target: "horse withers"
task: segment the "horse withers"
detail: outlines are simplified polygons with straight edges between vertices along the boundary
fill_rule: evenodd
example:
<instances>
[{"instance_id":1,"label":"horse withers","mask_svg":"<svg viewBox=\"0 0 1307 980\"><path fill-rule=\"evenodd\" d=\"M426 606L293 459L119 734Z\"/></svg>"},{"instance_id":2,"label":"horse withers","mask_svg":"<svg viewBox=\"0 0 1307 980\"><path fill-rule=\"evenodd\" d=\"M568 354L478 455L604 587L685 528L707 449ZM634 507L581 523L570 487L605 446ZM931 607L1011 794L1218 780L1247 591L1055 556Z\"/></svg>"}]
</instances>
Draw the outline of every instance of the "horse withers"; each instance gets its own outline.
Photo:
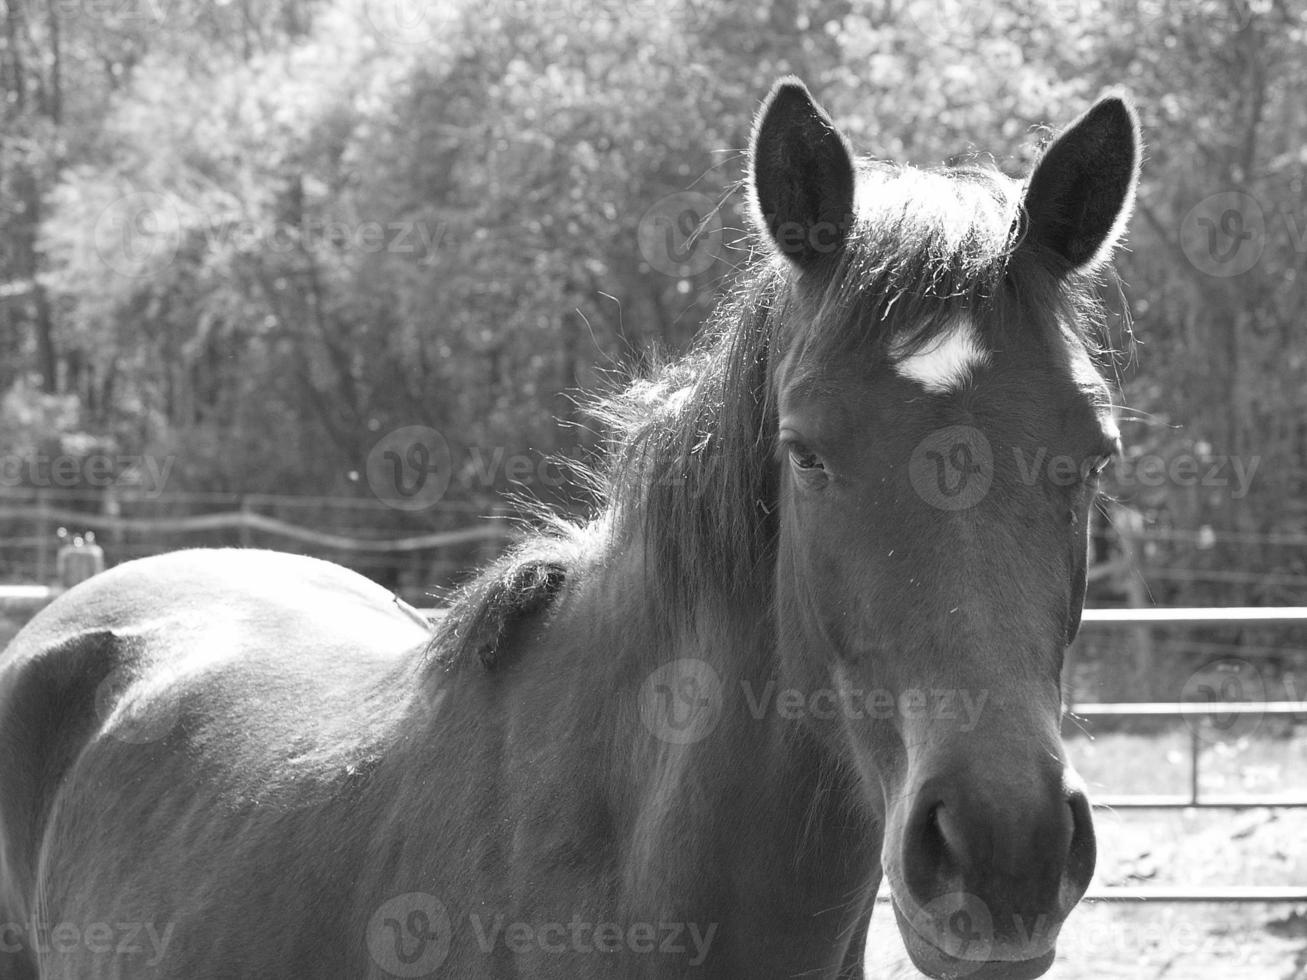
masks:
<instances>
[{"instance_id":1,"label":"horse withers","mask_svg":"<svg viewBox=\"0 0 1307 980\"><path fill-rule=\"evenodd\" d=\"M69 590L33 620L0 658L0 977L353 978L860 978L867 923L883 881L912 961L930 977L1021 978L1041 975L1053 961L1058 931L1088 885L1096 858L1090 808L1060 744L1060 666L1083 606L1088 518L1099 471L1118 449L1107 389L1095 366L1096 287L1130 210L1140 153L1135 117L1120 98L1103 98L1053 141L1024 182L984 166L926 170L855 160L845 139L798 81L779 82L753 128L750 181L758 255L696 349L602 404L613 437L594 519L539 530L469 584L434 628L375 584L327 562L260 551L188 551L126 563Z\"/></svg>"}]
</instances>

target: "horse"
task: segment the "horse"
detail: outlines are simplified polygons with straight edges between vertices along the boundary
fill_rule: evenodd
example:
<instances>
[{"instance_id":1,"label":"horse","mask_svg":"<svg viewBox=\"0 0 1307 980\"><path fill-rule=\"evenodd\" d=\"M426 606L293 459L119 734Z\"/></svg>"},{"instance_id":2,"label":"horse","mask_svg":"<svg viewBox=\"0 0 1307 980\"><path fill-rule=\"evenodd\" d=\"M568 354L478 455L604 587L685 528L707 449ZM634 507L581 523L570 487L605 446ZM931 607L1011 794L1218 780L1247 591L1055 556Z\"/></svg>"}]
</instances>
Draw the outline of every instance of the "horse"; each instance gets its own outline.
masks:
<instances>
[{"instance_id":1,"label":"horse","mask_svg":"<svg viewBox=\"0 0 1307 980\"><path fill-rule=\"evenodd\" d=\"M719 978L862 978L866 930L882 882L912 963L929 977L1022 978L1041 976L1096 864L1091 808L1060 742L1062 663L1085 601L1087 527L1099 473L1120 450L1103 369L1103 283L1132 206L1141 152L1135 111L1121 96L1107 94L1049 142L1025 180L983 163L928 169L855 158L847 139L799 80L780 79L753 121L746 178L754 253L694 348L607 396L597 410L612 432L591 517L540 523L462 589L434 622L359 575L320 560L255 550L190 550L125 562L65 592L25 626L0 659L0 978L182 977Z\"/></svg>"}]
</instances>

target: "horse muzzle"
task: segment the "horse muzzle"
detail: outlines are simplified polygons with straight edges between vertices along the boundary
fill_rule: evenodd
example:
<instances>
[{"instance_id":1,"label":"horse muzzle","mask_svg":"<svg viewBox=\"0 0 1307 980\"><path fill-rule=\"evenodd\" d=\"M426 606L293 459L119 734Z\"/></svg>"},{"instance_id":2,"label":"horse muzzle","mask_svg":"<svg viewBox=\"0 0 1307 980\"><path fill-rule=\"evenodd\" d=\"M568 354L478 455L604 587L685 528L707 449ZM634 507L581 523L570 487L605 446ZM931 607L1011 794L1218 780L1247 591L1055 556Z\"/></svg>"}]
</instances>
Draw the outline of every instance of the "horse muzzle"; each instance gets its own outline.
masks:
<instances>
[{"instance_id":1,"label":"horse muzzle","mask_svg":"<svg viewBox=\"0 0 1307 980\"><path fill-rule=\"evenodd\" d=\"M897 816L891 812L885 862L900 932L915 966L930 977L1020 980L1041 976L1052 963L1061 925L1086 891L1095 866L1096 848L1089 802L1070 769L1013 786L980 779L971 771L943 775L923 781Z\"/></svg>"}]
</instances>

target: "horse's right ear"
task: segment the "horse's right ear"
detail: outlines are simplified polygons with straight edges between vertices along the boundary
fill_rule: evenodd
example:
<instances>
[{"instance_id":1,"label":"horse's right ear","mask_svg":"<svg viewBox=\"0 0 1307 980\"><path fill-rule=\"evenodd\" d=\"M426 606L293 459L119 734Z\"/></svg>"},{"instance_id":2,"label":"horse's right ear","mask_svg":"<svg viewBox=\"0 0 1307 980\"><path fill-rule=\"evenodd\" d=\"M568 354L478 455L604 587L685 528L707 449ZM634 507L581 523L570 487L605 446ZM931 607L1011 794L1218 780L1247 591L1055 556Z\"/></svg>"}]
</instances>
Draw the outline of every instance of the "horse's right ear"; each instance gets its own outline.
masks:
<instances>
[{"instance_id":1,"label":"horse's right ear","mask_svg":"<svg viewBox=\"0 0 1307 980\"><path fill-rule=\"evenodd\" d=\"M750 153L755 224L768 235L775 248L802 269L840 250L853 224L855 172L850 146L826 113L813 100L804 84L794 77L779 79L766 99L754 125Z\"/></svg>"},{"instance_id":2,"label":"horse's right ear","mask_svg":"<svg viewBox=\"0 0 1307 980\"><path fill-rule=\"evenodd\" d=\"M1070 268L1089 272L1106 262L1123 234L1133 206L1139 171L1141 144L1138 119L1131 105L1120 96L1108 96L1097 102L1049 145L1029 178L1024 204L1028 238L1065 261Z\"/></svg>"}]
</instances>

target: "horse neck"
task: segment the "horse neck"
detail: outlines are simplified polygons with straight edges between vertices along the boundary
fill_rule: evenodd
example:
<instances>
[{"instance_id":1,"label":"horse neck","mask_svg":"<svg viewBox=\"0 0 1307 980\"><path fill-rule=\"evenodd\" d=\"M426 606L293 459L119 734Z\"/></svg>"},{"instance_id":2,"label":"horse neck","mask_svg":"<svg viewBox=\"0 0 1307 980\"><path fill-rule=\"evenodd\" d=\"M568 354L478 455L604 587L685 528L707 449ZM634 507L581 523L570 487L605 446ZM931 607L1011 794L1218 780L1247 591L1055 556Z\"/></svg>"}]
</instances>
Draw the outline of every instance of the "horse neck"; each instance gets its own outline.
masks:
<instances>
[{"instance_id":1,"label":"horse neck","mask_svg":"<svg viewBox=\"0 0 1307 980\"><path fill-rule=\"evenodd\" d=\"M711 908L730 907L745 915L760 904L775 912L776 895L787 896L781 904L795 912L837 909L878 873L875 831L858 817L852 781L816 738L778 710L781 676L769 581L747 600L714 603L707 588L703 605L682 617L669 617L650 601L649 568L639 544L604 562L566 605L551 631L580 637L588 651L602 651L604 680L596 689L615 706L607 714L604 742L612 747L608 792L625 842L624 892L635 902L674 908L693 895ZM717 679L721 711L708 733L687 742L662 737L649 717L651 677L674 661L698 662L697 676ZM576 684L595 691L595 655L576 657Z\"/></svg>"}]
</instances>

